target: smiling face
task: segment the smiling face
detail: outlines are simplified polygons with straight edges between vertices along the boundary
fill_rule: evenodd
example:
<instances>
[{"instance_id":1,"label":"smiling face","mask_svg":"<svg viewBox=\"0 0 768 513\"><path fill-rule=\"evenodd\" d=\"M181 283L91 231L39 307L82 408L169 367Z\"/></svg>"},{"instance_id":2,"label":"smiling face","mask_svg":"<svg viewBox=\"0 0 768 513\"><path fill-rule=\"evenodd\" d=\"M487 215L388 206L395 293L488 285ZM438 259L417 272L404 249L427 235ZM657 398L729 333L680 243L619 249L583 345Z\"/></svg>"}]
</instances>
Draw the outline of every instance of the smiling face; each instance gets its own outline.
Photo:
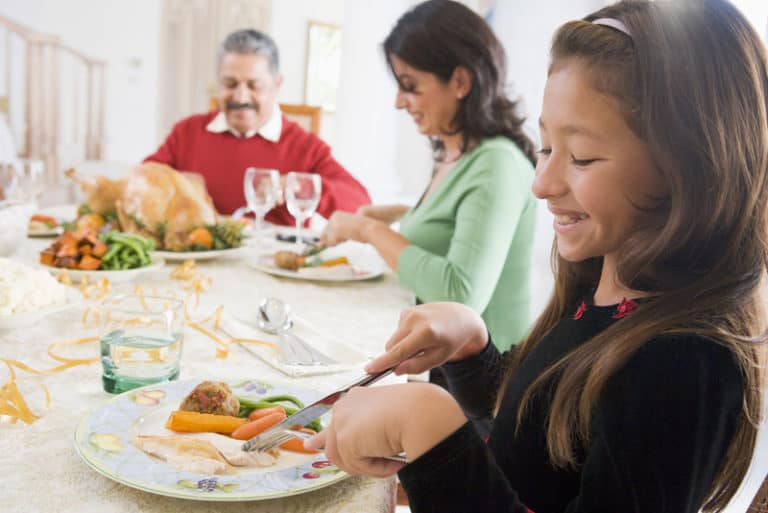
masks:
<instances>
[{"instance_id":1,"label":"smiling face","mask_svg":"<svg viewBox=\"0 0 768 513\"><path fill-rule=\"evenodd\" d=\"M398 92L396 98L396 108L406 110L414 120L420 133L430 136L441 136L451 129L452 123L458 109L460 101L468 92L467 86L460 76L454 76L446 83L440 80L436 74L415 69L393 54L390 59L392 69L398 82Z\"/></svg>"},{"instance_id":2,"label":"smiling face","mask_svg":"<svg viewBox=\"0 0 768 513\"><path fill-rule=\"evenodd\" d=\"M604 265L615 265L615 256L629 238L640 229L649 226L652 214L645 210L654 207L654 198L662 198L665 190L664 181L656 168L646 145L630 128L624 120L617 100L592 88L588 73L578 61L570 60L555 69L549 76L545 89L542 114L540 119L542 150L536 169L533 191L536 196L547 201L548 207L555 217L554 225L559 254L567 261L580 261L593 257L605 256Z\"/></svg>"},{"instance_id":3,"label":"smiling face","mask_svg":"<svg viewBox=\"0 0 768 513\"><path fill-rule=\"evenodd\" d=\"M282 81L282 75L273 76L268 57L260 54L250 53L246 54L232 53L225 53L222 58L219 69L219 80L218 95L219 105L225 114L229 126L242 133L255 129L260 129L270 118L274 110Z\"/></svg>"}]
</instances>

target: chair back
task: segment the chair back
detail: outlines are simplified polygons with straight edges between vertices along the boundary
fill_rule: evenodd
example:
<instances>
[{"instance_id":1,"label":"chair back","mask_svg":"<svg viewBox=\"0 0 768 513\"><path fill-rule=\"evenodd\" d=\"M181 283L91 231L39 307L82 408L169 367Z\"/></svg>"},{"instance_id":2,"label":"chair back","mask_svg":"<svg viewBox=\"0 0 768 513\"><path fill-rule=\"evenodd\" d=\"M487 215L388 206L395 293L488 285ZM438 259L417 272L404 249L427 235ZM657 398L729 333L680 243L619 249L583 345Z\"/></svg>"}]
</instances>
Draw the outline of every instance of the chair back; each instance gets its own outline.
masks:
<instances>
[{"instance_id":1,"label":"chair back","mask_svg":"<svg viewBox=\"0 0 768 513\"><path fill-rule=\"evenodd\" d=\"M322 108L317 106L293 104L280 104L280 108L286 118L299 124L303 129L319 136Z\"/></svg>"}]
</instances>

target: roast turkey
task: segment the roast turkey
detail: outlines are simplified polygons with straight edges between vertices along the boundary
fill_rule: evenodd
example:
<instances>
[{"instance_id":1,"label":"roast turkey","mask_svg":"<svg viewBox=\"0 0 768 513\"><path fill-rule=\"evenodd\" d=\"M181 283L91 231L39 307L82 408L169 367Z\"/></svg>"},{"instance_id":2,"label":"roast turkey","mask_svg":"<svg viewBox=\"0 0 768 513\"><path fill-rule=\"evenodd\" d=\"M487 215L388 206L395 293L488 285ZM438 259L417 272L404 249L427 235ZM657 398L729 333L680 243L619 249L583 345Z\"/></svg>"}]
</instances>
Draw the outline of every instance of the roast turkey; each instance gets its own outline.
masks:
<instances>
[{"instance_id":1,"label":"roast turkey","mask_svg":"<svg viewBox=\"0 0 768 513\"><path fill-rule=\"evenodd\" d=\"M112 212L116 213L123 231L137 234L155 239L158 247L173 251L187 250L189 232L197 227L215 225L218 217L211 198L206 191L204 181L200 175L180 172L164 164L153 162L147 162L131 168L125 177L114 180L101 176L80 177L72 168L65 173L78 182L84 194L88 207L94 212L102 215Z\"/></svg>"}]
</instances>

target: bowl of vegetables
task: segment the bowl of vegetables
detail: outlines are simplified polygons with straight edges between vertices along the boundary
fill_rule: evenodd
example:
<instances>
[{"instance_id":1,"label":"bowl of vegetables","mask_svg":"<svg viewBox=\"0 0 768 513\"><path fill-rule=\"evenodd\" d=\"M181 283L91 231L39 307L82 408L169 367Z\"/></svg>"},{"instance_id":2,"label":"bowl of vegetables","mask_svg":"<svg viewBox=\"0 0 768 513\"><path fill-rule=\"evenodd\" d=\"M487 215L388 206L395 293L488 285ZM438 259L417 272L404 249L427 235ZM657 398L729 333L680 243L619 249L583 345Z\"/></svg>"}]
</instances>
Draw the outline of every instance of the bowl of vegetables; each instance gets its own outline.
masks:
<instances>
[{"instance_id":1,"label":"bowl of vegetables","mask_svg":"<svg viewBox=\"0 0 768 513\"><path fill-rule=\"evenodd\" d=\"M60 275L65 273L76 282L87 276L108 278L112 281L128 281L144 271L161 267L164 263L163 259L152 255L154 244L152 240L138 235L113 231L109 231L97 234L94 230L80 229L76 231L66 231L49 246L40 253L40 263L49 268L53 274Z\"/></svg>"}]
</instances>

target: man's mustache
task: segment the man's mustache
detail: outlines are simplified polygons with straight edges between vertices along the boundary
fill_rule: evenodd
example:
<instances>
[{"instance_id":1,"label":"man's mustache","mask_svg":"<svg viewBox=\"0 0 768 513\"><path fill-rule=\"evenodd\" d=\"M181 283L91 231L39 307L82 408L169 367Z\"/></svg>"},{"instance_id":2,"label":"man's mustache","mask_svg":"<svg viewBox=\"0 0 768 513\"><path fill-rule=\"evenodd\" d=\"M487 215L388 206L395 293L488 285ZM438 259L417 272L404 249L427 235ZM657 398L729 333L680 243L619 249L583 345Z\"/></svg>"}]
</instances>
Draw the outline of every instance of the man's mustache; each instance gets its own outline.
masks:
<instances>
[{"instance_id":1,"label":"man's mustache","mask_svg":"<svg viewBox=\"0 0 768 513\"><path fill-rule=\"evenodd\" d=\"M226 102L226 110L252 109L258 112L260 107L256 104L252 103Z\"/></svg>"}]
</instances>

